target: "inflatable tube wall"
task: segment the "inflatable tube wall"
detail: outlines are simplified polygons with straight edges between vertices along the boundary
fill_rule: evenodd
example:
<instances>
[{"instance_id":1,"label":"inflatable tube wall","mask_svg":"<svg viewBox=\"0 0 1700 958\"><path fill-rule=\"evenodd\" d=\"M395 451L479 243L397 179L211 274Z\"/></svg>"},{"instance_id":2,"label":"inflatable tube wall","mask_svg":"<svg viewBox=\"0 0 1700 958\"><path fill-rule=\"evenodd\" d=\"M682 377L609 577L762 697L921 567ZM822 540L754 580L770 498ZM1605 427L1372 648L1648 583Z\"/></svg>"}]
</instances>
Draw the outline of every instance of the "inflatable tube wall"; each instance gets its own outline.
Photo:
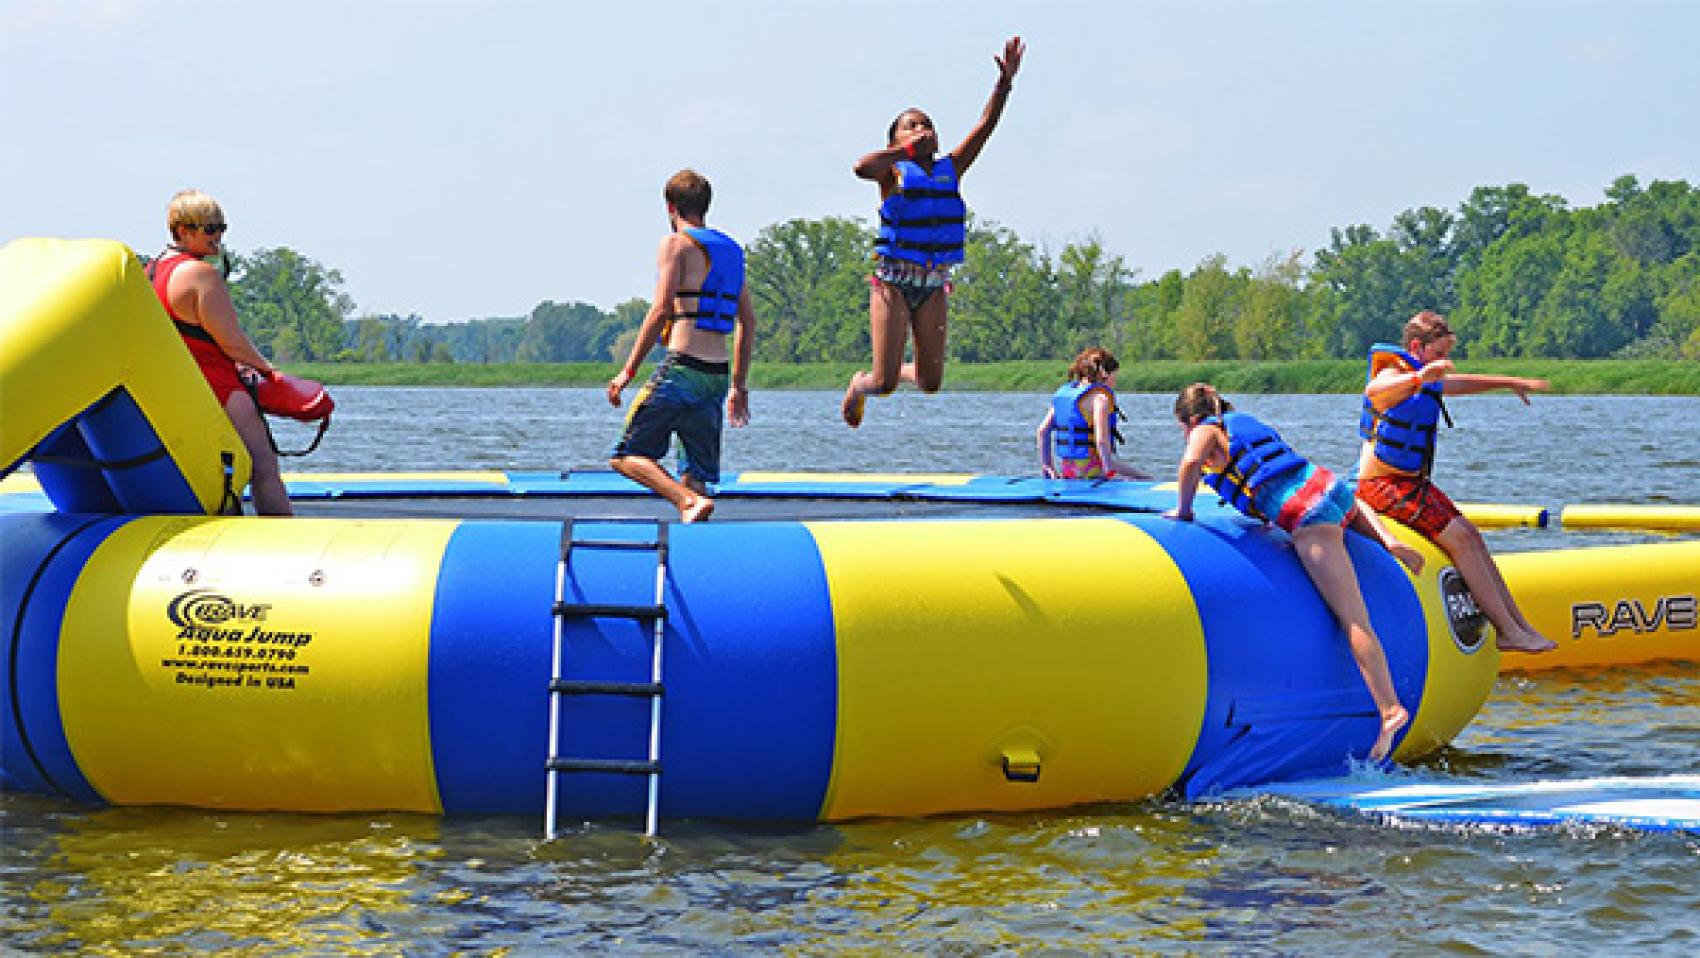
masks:
<instances>
[{"instance_id":1,"label":"inflatable tube wall","mask_svg":"<svg viewBox=\"0 0 1700 958\"><path fill-rule=\"evenodd\" d=\"M1678 542L1511 554L1497 559L1507 584L1532 625L1559 644L1556 650L1538 655L1507 653L1502 662L1507 671L1531 671L1570 667L1590 667L1700 660L1700 539Z\"/></svg>"},{"instance_id":2,"label":"inflatable tube wall","mask_svg":"<svg viewBox=\"0 0 1700 958\"><path fill-rule=\"evenodd\" d=\"M1280 533L1224 519L1190 524L1136 515L1095 518L727 523L671 528L660 804L663 817L832 819L1132 800L1176 786L1192 796L1281 777L1337 773L1373 743L1377 719L1343 639ZM543 807L555 580L562 523L404 520L144 518L3 514L7 696L2 761L5 784L83 800L257 809L536 813ZM1471 720L1494 680L1498 656L1478 631L1457 636L1446 618L1439 563L1416 584L1380 549L1355 540L1351 548L1402 699L1416 717L1397 755L1431 752ZM641 758L648 731L648 701L586 695L559 704L564 755ZM564 628L567 677L631 682L647 678L651 633L638 621L574 618ZM652 551L573 548L568 557L566 599L607 604L650 602L656 560ZM638 815L645 805L643 780L599 774L562 775L561 808L566 816ZM584 522L573 537L643 535L644 526Z\"/></svg>"}]
</instances>

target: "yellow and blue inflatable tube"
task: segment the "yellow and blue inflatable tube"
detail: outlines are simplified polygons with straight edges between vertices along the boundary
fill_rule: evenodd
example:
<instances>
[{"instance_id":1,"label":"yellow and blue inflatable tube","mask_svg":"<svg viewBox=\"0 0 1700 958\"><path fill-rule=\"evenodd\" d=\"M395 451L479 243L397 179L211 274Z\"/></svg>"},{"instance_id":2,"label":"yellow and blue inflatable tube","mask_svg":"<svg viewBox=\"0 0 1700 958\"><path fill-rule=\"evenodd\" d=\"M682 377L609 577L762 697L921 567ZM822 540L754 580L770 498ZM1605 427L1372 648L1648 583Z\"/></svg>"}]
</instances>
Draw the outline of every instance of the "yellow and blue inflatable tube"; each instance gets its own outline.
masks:
<instances>
[{"instance_id":1,"label":"yellow and blue inflatable tube","mask_svg":"<svg viewBox=\"0 0 1700 958\"><path fill-rule=\"evenodd\" d=\"M726 523L671 528L660 802L663 816L816 820L1049 807L1135 799L1172 789L1194 796L1272 780L1337 773L1371 746L1378 720L1342 636L1280 532L1225 518L1187 524L1130 513L1086 518ZM4 786L92 802L252 809L534 813L543 808L555 578L564 532L561 522L148 517L39 513L1 515L5 696L0 766ZM1383 550L1353 536L1350 549L1402 700L1416 718L1395 753L1405 759L1435 750L1474 717L1497 672L1497 655L1478 627L1448 621L1440 561L1414 582ZM648 701L584 695L559 704L564 756L641 758L648 737ZM567 678L643 681L652 649L645 622L575 618L564 628ZM648 550L575 547L567 554L566 600L610 604L649 603L656 558ZM561 777L562 814L586 817L638 815L646 804L642 779L578 773ZM645 526L580 520L576 538L653 535Z\"/></svg>"}]
</instances>

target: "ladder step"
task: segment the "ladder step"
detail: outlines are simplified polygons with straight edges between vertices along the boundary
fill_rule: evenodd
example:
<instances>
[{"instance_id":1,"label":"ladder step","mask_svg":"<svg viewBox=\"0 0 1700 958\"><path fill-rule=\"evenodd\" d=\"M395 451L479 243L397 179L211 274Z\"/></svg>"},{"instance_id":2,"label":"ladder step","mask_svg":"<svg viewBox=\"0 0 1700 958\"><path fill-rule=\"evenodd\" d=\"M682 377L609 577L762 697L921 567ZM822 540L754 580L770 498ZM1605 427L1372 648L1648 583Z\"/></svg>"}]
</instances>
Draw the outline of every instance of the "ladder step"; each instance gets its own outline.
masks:
<instances>
[{"instance_id":1,"label":"ladder step","mask_svg":"<svg viewBox=\"0 0 1700 958\"><path fill-rule=\"evenodd\" d=\"M629 682L617 681L556 679L551 681L549 689L551 693L585 695L620 695L638 697L652 697L661 696L664 691L662 683L650 682Z\"/></svg>"},{"instance_id":2,"label":"ladder step","mask_svg":"<svg viewBox=\"0 0 1700 958\"><path fill-rule=\"evenodd\" d=\"M662 605L633 605L555 602L552 611L555 616L586 618L594 617L617 618L626 618L640 620L667 619L667 611Z\"/></svg>"},{"instance_id":3,"label":"ladder step","mask_svg":"<svg viewBox=\"0 0 1700 958\"><path fill-rule=\"evenodd\" d=\"M655 540L642 541L606 539L572 539L568 545L575 548L593 548L617 550L652 551L657 550L662 544Z\"/></svg>"},{"instance_id":4,"label":"ladder step","mask_svg":"<svg viewBox=\"0 0 1700 958\"><path fill-rule=\"evenodd\" d=\"M575 758L555 757L549 759L546 765L547 771L566 773L600 773L646 775L659 774L661 770L661 763L642 760Z\"/></svg>"}]
</instances>

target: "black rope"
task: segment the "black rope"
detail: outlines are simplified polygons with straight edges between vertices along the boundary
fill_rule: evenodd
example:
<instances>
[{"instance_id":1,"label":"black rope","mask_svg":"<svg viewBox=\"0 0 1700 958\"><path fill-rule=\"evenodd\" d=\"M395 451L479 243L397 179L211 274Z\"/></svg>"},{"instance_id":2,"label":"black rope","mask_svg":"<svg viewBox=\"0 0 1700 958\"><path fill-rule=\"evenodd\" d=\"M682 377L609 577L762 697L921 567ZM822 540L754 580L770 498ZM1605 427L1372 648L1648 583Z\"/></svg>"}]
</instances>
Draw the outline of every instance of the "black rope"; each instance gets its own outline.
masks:
<instances>
[{"instance_id":1,"label":"black rope","mask_svg":"<svg viewBox=\"0 0 1700 958\"><path fill-rule=\"evenodd\" d=\"M96 470L125 470L145 465L165 457L168 453L162 445L147 453L120 460L106 460L69 456L47 455L37 454L31 457L34 462L41 464Z\"/></svg>"},{"instance_id":2,"label":"black rope","mask_svg":"<svg viewBox=\"0 0 1700 958\"><path fill-rule=\"evenodd\" d=\"M261 412L261 422L265 429L269 444L274 454L283 457L300 457L308 455L316 451L330 424L330 415L319 420L317 432L307 447L301 450L284 450L279 448L269 420L259 402L257 383L248 381L245 377L242 382L244 388L254 403L256 410Z\"/></svg>"}]
</instances>

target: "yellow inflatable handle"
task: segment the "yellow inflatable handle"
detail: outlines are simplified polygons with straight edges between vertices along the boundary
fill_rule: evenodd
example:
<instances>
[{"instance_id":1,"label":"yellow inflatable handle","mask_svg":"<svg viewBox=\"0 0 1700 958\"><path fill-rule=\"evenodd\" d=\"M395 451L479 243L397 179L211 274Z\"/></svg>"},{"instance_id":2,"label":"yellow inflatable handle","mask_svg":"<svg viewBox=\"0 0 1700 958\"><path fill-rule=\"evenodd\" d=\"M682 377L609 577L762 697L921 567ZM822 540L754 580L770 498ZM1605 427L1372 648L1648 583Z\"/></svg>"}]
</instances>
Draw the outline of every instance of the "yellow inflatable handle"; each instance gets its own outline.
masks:
<instances>
[{"instance_id":1,"label":"yellow inflatable handle","mask_svg":"<svg viewBox=\"0 0 1700 958\"><path fill-rule=\"evenodd\" d=\"M1566 528L1603 528L1679 532L1700 531L1700 506L1602 505L1573 505L1563 508L1561 523Z\"/></svg>"}]
</instances>

